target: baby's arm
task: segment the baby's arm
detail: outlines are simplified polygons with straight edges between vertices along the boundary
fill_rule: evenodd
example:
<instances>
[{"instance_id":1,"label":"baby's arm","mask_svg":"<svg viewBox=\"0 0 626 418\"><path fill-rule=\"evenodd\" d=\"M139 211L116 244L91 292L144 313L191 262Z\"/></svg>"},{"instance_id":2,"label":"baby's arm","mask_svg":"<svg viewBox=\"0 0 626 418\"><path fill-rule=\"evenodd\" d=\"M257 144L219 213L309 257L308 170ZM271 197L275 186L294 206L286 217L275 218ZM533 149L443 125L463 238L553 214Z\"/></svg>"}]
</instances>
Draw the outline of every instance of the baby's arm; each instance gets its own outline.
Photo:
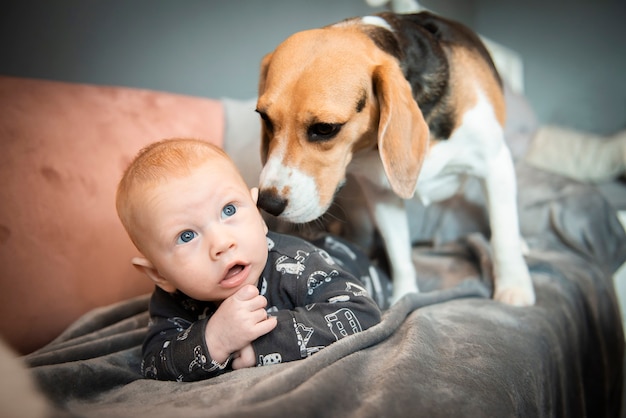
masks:
<instances>
[{"instance_id":1,"label":"baby's arm","mask_svg":"<svg viewBox=\"0 0 626 418\"><path fill-rule=\"evenodd\" d=\"M210 319L206 318L200 319L174 301L172 296L158 289L151 299L151 317L147 336L143 346L143 359L142 370L145 377L163 380L191 381L205 379L218 375L225 369L227 360L231 354L249 345L251 340L272 329L276 323L274 318L268 319L264 309L266 299L258 295L258 290L253 286L248 286L224 301ZM217 345L210 341L209 334L219 336ZM252 306L248 316L244 311ZM251 318L260 318L256 323Z\"/></svg>"},{"instance_id":2,"label":"baby's arm","mask_svg":"<svg viewBox=\"0 0 626 418\"><path fill-rule=\"evenodd\" d=\"M151 314L147 335L142 348L143 355L142 372L145 377L161 380L168 380L189 381L200 380L220 374L224 368L215 367L208 353L205 342L204 329L208 320L207 318L202 319L177 305L162 292L160 295L158 291L153 295L150 308ZM165 304L159 303L165 301Z\"/></svg>"},{"instance_id":3,"label":"baby's arm","mask_svg":"<svg viewBox=\"0 0 626 418\"><path fill-rule=\"evenodd\" d=\"M365 330L381 321L381 312L378 306L366 291L363 286L354 276L337 265L329 265L326 258L312 252L306 262L306 269L299 278L286 277L283 281L285 285L282 290L285 298L293 301L293 307L271 312L278 320L278 324L273 331L260 337L252 343L255 351L258 365L270 364L301 359L311 355L340 339Z\"/></svg>"}]
</instances>

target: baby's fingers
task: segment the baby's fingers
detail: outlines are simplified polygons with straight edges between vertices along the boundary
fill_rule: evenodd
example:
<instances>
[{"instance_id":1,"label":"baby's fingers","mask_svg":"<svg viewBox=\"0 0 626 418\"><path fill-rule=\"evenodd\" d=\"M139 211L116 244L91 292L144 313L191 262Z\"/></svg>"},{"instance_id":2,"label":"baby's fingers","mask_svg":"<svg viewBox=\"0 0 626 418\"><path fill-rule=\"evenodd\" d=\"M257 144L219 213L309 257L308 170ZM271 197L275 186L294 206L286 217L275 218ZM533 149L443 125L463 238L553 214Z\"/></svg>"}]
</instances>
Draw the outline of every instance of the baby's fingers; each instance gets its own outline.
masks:
<instances>
[{"instance_id":1,"label":"baby's fingers","mask_svg":"<svg viewBox=\"0 0 626 418\"><path fill-rule=\"evenodd\" d=\"M267 305L267 300L264 296L260 295L257 295L257 296L253 298L248 301L250 309L253 310L261 309L264 310L264 309Z\"/></svg>"},{"instance_id":2,"label":"baby's fingers","mask_svg":"<svg viewBox=\"0 0 626 418\"><path fill-rule=\"evenodd\" d=\"M255 333L257 334L257 338L268 333L274 329L277 325L277 318L273 316L269 316L268 318L257 323L254 328Z\"/></svg>"},{"instance_id":3,"label":"baby's fingers","mask_svg":"<svg viewBox=\"0 0 626 418\"><path fill-rule=\"evenodd\" d=\"M256 365L256 358L255 353L253 347L249 344L234 354L232 364L233 369L236 370L248 367L252 367Z\"/></svg>"},{"instance_id":4,"label":"baby's fingers","mask_svg":"<svg viewBox=\"0 0 626 418\"><path fill-rule=\"evenodd\" d=\"M255 286L251 285L246 285L240 289L233 295L237 300L242 301L248 301L253 299L259 295L258 289Z\"/></svg>"}]
</instances>

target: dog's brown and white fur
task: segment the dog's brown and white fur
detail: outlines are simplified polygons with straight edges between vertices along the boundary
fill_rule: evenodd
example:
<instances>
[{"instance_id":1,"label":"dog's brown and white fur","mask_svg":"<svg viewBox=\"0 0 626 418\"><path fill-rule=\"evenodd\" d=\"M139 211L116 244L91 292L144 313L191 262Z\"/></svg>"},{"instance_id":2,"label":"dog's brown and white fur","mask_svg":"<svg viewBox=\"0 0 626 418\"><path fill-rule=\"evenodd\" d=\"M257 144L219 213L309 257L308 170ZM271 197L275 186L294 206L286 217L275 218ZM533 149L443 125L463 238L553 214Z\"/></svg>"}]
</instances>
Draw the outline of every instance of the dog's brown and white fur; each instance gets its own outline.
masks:
<instances>
[{"instance_id":1,"label":"dog's brown and white fur","mask_svg":"<svg viewBox=\"0 0 626 418\"><path fill-rule=\"evenodd\" d=\"M487 196L496 281L494 298L505 303L522 306L534 304L535 297L531 279L523 257L517 214L515 173L510 153L504 141L505 106L500 79L486 49L476 35L464 26L426 12L409 15L386 13L343 21L327 27L300 32L290 36L262 61L257 109L263 120L261 154L264 167L261 173L259 206L268 212L294 223L304 223L318 218L327 211L348 173L354 175L362 188L376 226L382 236L391 267L395 299L417 290L416 275L412 264L409 231L403 200L417 195L423 202L438 201L451 196L457 190L459 175L472 174L482 179Z\"/></svg>"}]
</instances>

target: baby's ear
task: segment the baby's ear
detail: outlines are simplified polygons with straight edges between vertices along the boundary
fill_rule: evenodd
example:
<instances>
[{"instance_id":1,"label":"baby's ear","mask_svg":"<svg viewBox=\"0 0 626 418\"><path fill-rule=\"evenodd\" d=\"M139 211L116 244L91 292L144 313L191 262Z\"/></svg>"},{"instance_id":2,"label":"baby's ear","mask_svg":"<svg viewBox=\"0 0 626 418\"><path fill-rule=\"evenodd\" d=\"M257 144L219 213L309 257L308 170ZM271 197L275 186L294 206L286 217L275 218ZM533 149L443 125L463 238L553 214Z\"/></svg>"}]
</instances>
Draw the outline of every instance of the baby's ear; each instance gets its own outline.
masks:
<instances>
[{"instance_id":1,"label":"baby's ear","mask_svg":"<svg viewBox=\"0 0 626 418\"><path fill-rule=\"evenodd\" d=\"M250 189L250 193L253 200L255 204L257 204L259 193L259 189L256 187L254 187Z\"/></svg>"},{"instance_id":2,"label":"baby's ear","mask_svg":"<svg viewBox=\"0 0 626 418\"><path fill-rule=\"evenodd\" d=\"M254 203L256 206L258 199L259 201L259 189L258 187L254 187L250 189L250 196L251 196Z\"/></svg>"},{"instance_id":3,"label":"baby's ear","mask_svg":"<svg viewBox=\"0 0 626 418\"><path fill-rule=\"evenodd\" d=\"M259 189L256 187L254 187L250 189L250 193L253 200L255 204L257 204L259 193ZM265 233L267 234L268 232L268 228L266 223L262 216L260 216L264 226ZM259 211L259 216L260 214L260 209Z\"/></svg>"},{"instance_id":4,"label":"baby's ear","mask_svg":"<svg viewBox=\"0 0 626 418\"><path fill-rule=\"evenodd\" d=\"M176 291L176 288L165 278L160 275L158 271L150 261L144 257L134 257L131 261L135 268L147 275L155 284L168 293L172 293Z\"/></svg>"}]
</instances>

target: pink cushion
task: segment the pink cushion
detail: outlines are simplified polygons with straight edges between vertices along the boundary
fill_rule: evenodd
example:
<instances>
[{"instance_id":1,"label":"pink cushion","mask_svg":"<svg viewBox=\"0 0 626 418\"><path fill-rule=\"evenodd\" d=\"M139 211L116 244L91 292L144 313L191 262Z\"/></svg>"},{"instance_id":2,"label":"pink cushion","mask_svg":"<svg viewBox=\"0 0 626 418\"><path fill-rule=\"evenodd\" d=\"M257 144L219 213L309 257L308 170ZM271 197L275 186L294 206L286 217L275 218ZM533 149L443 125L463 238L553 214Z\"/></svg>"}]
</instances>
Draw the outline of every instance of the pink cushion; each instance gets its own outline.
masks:
<instances>
[{"instance_id":1,"label":"pink cushion","mask_svg":"<svg viewBox=\"0 0 626 418\"><path fill-rule=\"evenodd\" d=\"M170 137L197 137L222 145L224 117L221 101L137 89L64 83L0 76L0 281L0 330L5 340L23 354L46 344L87 310L151 291L151 282L132 268L129 259L137 253L118 220L114 203L116 186L124 169L139 149L151 142Z\"/></svg>"}]
</instances>

